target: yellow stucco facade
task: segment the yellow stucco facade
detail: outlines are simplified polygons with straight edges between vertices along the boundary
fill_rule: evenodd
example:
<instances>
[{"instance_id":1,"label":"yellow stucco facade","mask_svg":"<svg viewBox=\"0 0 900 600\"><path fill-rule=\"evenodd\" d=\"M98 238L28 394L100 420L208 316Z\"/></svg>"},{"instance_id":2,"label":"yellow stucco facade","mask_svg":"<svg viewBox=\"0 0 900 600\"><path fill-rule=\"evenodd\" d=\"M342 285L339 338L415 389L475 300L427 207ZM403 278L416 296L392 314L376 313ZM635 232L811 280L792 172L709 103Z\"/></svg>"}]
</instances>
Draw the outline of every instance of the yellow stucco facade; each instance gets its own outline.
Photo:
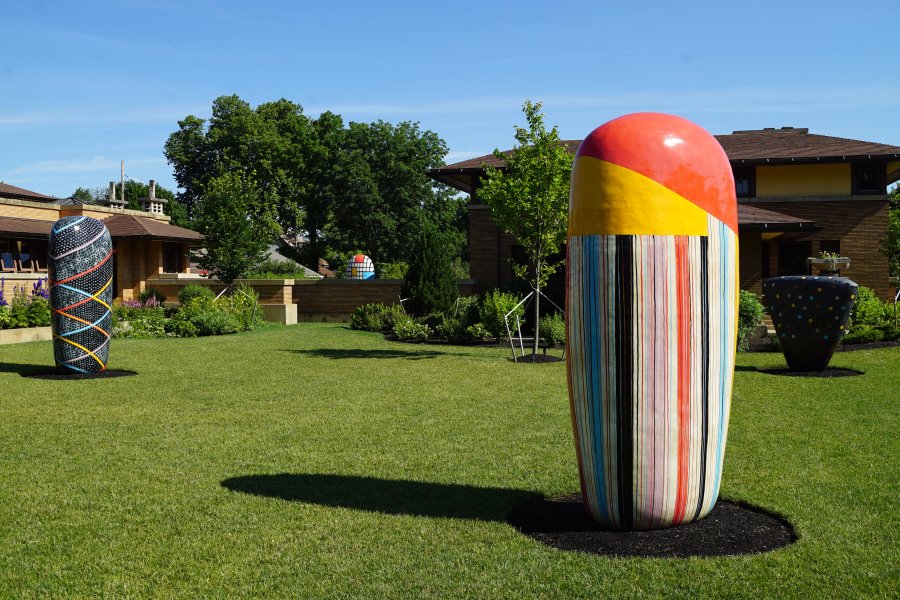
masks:
<instances>
[{"instance_id":1,"label":"yellow stucco facade","mask_svg":"<svg viewBox=\"0 0 900 600\"><path fill-rule=\"evenodd\" d=\"M851 164L821 164L760 166L756 167L756 196L762 198L771 197L846 196L851 195Z\"/></svg>"}]
</instances>

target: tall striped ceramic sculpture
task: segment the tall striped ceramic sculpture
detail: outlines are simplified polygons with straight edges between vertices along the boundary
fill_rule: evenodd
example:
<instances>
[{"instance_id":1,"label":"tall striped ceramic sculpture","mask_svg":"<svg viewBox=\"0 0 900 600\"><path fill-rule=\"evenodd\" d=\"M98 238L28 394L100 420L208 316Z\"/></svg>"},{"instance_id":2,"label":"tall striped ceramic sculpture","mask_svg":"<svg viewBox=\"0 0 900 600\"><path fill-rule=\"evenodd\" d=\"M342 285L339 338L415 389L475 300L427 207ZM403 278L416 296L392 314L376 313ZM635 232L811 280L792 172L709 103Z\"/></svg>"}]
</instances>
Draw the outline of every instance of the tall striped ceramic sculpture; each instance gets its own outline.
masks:
<instances>
[{"instance_id":1,"label":"tall striped ceramic sculpture","mask_svg":"<svg viewBox=\"0 0 900 600\"><path fill-rule=\"evenodd\" d=\"M618 529L656 529L698 520L710 512L718 496L727 432L736 344L737 280L737 209L732 171L723 149L709 133L685 119L664 114L642 113L621 117L596 128L582 143L575 157L571 183L567 272L568 376L572 416L583 497L587 511L599 524Z\"/></svg>"},{"instance_id":2,"label":"tall striped ceramic sculpture","mask_svg":"<svg viewBox=\"0 0 900 600\"><path fill-rule=\"evenodd\" d=\"M53 226L50 233L48 266L50 286L51 321L54 343L54 357L58 367L78 373L95 373L105 370L108 360L111 323L112 281L113 273L112 242L106 226L99 220L81 216L60 218Z\"/></svg>"}]
</instances>

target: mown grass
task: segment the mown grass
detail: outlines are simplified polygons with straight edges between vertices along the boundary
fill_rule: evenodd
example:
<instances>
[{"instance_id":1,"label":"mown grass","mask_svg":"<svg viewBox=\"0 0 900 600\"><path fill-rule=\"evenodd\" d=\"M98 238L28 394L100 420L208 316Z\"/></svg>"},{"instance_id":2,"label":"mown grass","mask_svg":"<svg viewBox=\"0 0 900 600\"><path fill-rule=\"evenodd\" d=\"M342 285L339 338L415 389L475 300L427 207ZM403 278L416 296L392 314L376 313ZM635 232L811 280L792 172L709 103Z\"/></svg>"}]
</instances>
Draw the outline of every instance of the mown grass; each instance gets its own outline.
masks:
<instances>
[{"instance_id":1,"label":"mown grass","mask_svg":"<svg viewBox=\"0 0 900 600\"><path fill-rule=\"evenodd\" d=\"M898 399L900 392L900 348L836 354L832 366L864 370L865 376L839 379L801 379L760 374L752 369L784 365L778 354L740 354L722 496L759 505L788 517L802 537L795 545L764 555L680 560L609 558L551 550L521 535L503 522L510 508L538 494L551 496L578 491L563 364L516 365L502 349L402 345L337 325L297 325L217 338L114 341L111 368L137 370L136 377L86 381L48 381L21 377L53 362L49 342L0 347L0 597L172 596L577 598L638 597L896 597L898 577Z\"/></svg>"}]
</instances>

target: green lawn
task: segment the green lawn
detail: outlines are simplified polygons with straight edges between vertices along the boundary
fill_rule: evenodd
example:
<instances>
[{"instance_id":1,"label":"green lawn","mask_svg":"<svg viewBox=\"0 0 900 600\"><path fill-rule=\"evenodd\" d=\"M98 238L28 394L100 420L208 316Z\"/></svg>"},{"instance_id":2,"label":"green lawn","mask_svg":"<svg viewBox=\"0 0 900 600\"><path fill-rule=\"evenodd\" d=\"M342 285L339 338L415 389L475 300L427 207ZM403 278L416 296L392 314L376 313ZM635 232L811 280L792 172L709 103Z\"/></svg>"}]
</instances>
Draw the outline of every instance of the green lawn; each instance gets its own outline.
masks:
<instances>
[{"instance_id":1,"label":"green lawn","mask_svg":"<svg viewBox=\"0 0 900 600\"><path fill-rule=\"evenodd\" d=\"M20 376L53 363L48 341L0 348L0 597L173 596L570 598L649 597L896 597L900 588L898 400L900 396L900 348L836 354L832 365L865 371L861 378L799 379L755 373L752 368L784 365L779 354L740 354L722 494L782 513L795 525L801 538L795 545L764 555L680 560L608 558L553 550L523 536L503 522L510 508L538 494L551 496L578 491L563 364L515 365L502 349L402 345L338 325L296 325L216 338L113 341L111 368L137 370L137 377L86 381L46 381Z\"/></svg>"}]
</instances>

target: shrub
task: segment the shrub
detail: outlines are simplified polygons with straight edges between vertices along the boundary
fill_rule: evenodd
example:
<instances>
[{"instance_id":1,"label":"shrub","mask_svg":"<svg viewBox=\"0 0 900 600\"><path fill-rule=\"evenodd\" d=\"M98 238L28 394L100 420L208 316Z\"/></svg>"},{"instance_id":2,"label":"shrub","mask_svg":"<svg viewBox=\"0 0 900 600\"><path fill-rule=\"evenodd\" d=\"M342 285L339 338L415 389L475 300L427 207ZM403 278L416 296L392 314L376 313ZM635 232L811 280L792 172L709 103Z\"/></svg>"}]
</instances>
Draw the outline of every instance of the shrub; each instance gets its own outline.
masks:
<instances>
[{"instance_id":1,"label":"shrub","mask_svg":"<svg viewBox=\"0 0 900 600\"><path fill-rule=\"evenodd\" d=\"M156 289L157 288L149 287L141 291L138 297L143 306L161 306L166 300L166 296Z\"/></svg>"},{"instance_id":2,"label":"shrub","mask_svg":"<svg viewBox=\"0 0 900 600\"><path fill-rule=\"evenodd\" d=\"M891 341L900 339L900 327L893 324L893 321L888 323L884 324L879 328L884 335L884 340Z\"/></svg>"},{"instance_id":3,"label":"shrub","mask_svg":"<svg viewBox=\"0 0 900 600\"><path fill-rule=\"evenodd\" d=\"M458 318L452 317L446 318L434 328L437 337L453 342L464 340L465 329Z\"/></svg>"},{"instance_id":4,"label":"shrub","mask_svg":"<svg viewBox=\"0 0 900 600\"><path fill-rule=\"evenodd\" d=\"M739 299L737 342L738 350L748 350L750 334L761 325L765 310L759 298L755 293L741 289Z\"/></svg>"},{"instance_id":5,"label":"shrub","mask_svg":"<svg viewBox=\"0 0 900 600\"><path fill-rule=\"evenodd\" d=\"M192 284L194 283L183 286L179 291L178 296L179 304L186 304L195 297L207 297L212 298L216 295L213 290L207 286L199 284Z\"/></svg>"},{"instance_id":6,"label":"shrub","mask_svg":"<svg viewBox=\"0 0 900 600\"><path fill-rule=\"evenodd\" d=\"M165 309L145 307L146 308L126 308L127 313L123 316L122 309L114 310L114 316L113 333L114 337L133 338L154 338L167 336L166 327ZM127 315L127 319L122 317Z\"/></svg>"},{"instance_id":7,"label":"shrub","mask_svg":"<svg viewBox=\"0 0 900 600\"><path fill-rule=\"evenodd\" d=\"M852 312L852 321L851 328L864 325L868 325L877 327L887 320L888 314L888 305L881 301L870 288L863 286L859 286L857 293L857 297Z\"/></svg>"},{"instance_id":8,"label":"shrub","mask_svg":"<svg viewBox=\"0 0 900 600\"><path fill-rule=\"evenodd\" d=\"M421 316L431 313L445 312L451 309L458 296L458 288L451 264L452 250L445 237L433 224L426 224L413 239L410 248L409 269L402 288L402 296L409 298L406 308L412 314Z\"/></svg>"},{"instance_id":9,"label":"shrub","mask_svg":"<svg viewBox=\"0 0 900 600\"><path fill-rule=\"evenodd\" d=\"M393 330L398 340L405 341L425 341L431 336L432 332L430 327L425 324L417 323L411 318L398 321L394 326Z\"/></svg>"},{"instance_id":10,"label":"shrub","mask_svg":"<svg viewBox=\"0 0 900 600\"><path fill-rule=\"evenodd\" d=\"M214 302L211 298L201 297L196 297L180 307L166 326L166 331L178 335L184 335L195 330L195 335L202 336L217 335L235 333L241 329L241 323L226 302ZM186 326L182 323L191 323Z\"/></svg>"},{"instance_id":11,"label":"shrub","mask_svg":"<svg viewBox=\"0 0 900 600\"><path fill-rule=\"evenodd\" d=\"M878 342L884 340L884 333L880 330L870 325L863 324L856 327L843 336L843 342L847 344L857 344Z\"/></svg>"},{"instance_id":12,"label":"shrub","mask_svg":"<svg viewBox=\"0 0 900 600\"><path fill-rule=\"evenodd\" d=\"M550 346L556 346L565 344L565 325L563 317L560 313L555 313L551 316L549 315L541 318L539 324L539 336Z\"/></svg>"},{"instance_id":13,"label":"shrub","mask_svg":"<svg viewBox=\"0 0 900 600\"><path fill-rule=\"evenodd\" d=\"M460 296L457 300L454 308L451 312L455 318L459 319L463 326L467 327L480 322L479 305L479 301L477 295L471 296Z\"/></svg>"},{"instance_id":14,"label":"shrub","mask_svg":"<svg viewBox=\"0 0 900 600\"><path fill-rule=\"evenodd\" d=\"M384 330L384 314L386 307L380 303L374 303L357 306L351 316L351 329L376 332Z\"/></svg>"},{"instance_id":15,"label":"shrub","mask_svg":"<svg viewBox=\"0 0 900 600\"><path fill-rule=\"evenodd\" d=\"M237 321L239 325L239 331L244 331L251 330L263 324L264 322L262 310L259 306L259 296L255 289L249 285L244 283L240 283L233 287L231 293L227 298L227 308L231 314Z\"/></svg>"},{"instance_id":16,"label":"shrub","mask_svg":"<svg viewBox=\"0 0 900 600\"><path fill-rule=\"evenodd\" d=\"M490 338L490 334L481 323L476 323L471 325L465 329L465 335L466 339L474 341L483 341Z\"/></svg>"},{"instance_id":17,"label":"shrub","mask_svg":"<svg viewBox=\"0 0 900 600\"><path fill-rule=\"evenodd\" d=\"M11 324L11 318L9 305L0 305L0 329L10 328Z\"/></svg>"},{"instance_id":18,"label":"shrub","mask_svg":"<svg viewBox=\"0 0 900 600\"><path fill-rule=\"evenodd\" d=\"M514 294L505 293L497 290L485 294L479 307L479 320L491 336L499 340L507 337L507 332L504 315L512 310L521 299ZM524 315L524 308L520 305L510 317L511 329L514 325L516 315L521 319Z\"/></svg>"}]
</instances>

